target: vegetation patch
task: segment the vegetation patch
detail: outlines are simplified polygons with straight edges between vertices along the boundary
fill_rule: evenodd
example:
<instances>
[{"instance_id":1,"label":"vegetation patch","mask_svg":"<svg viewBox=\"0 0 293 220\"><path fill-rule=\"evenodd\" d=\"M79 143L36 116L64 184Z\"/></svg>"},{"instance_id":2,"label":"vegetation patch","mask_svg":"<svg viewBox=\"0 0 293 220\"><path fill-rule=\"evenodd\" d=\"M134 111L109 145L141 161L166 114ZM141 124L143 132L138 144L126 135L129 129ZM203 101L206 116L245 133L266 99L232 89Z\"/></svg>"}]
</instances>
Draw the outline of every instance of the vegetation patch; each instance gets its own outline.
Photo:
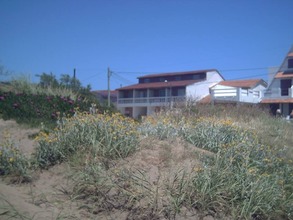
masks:
<instances>
[{"instance_id":1,"label":"vegetation patch","mask_svg":"<svg viewBox=\"0 0 293 220\"><path fill-rule=\"evenodd\" d=\"M79 113L77 112L74 117L67 118L63 118L60 124L51 132L49 134L42 132L35 138L38 142L38 146L36 150L35 157L37 162L40 167L45 168L62 162L66 160L75 153L83 151L88 153L87 161L90 160L97 160L98 157L102 157L110 159L123 158L136 150L139 138L136 122L132 119L124 117L120 114L116 113L111 115L107 114L101 114L93 115L86 113Z\"/></svg>"},{"instance_id":2,"label":"vegetation patch","mask_svg":"<svg viewBox=\"0 0 293 220\"><path fill-rule=\"evenodd\" d=\"M18 147L14 143L12 138L8 132L4 131L5 132L4 137L5 138L1 140L0 145L0 175L9 175L13 176L14 181L21 182L25 182L30 180L29 170L30 166L30 161L23 154Z\"/></svg>"}]
</instances>

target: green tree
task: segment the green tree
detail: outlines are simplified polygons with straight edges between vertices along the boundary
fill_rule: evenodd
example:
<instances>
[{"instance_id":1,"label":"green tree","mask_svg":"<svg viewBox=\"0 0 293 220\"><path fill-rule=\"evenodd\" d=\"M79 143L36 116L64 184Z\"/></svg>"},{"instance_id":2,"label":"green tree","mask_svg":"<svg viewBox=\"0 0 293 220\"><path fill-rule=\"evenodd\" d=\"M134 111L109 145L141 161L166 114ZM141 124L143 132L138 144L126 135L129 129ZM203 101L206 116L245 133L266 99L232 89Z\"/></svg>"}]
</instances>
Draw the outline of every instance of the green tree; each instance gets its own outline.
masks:
<instances>
[{"instance_id":1,"label":"green tree","mask_svg":"<svg viewBox=\"0 0 293 220\"><path fill-rule=\"evenodd\" d=\"M77 91L81 89L82 87L81 82L76 78L71 78L70 82L70 86L73 90Z\"/></svg>"},{"instance_id":2,"label":"green tree","mask_svg":"<svg viewBox=\"0 0 293 220\"><path fill-rule=\"evenodd\" d=\"M60 78L60 84L61 86L70 87L71 78L70 75L66 74L62 74Z\"/></svg>"},{"instance_id":3,"label":"green tree","mask_svg":"<svg viewBox=\"0 0 293 220\"><path fill-rule=\"evenodd\" d=\"M54 87L54 88L59 86L59 84L58 80L57 80L55 75L52 73L49 74L45 73L40 74L42 75L37 75L35 76L40 77L40 82L39 84L43 87Z\"/></svg>"}]
</instances>

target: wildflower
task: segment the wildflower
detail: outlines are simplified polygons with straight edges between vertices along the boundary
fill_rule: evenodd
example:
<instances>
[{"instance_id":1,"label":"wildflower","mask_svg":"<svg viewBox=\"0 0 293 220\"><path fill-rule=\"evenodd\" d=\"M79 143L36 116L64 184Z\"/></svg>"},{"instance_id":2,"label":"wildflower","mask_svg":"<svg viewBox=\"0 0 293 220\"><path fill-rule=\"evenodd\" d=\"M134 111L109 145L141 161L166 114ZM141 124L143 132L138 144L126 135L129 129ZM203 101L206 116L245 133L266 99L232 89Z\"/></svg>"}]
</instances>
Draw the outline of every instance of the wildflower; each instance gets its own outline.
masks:
<instances>
[{"instance_id":1,"label":"wildflower","mask_svg":"<svg viewBox=\"0 0 293 220\"><path fill-rule=\"evenodd\" d=\"M265 177L269 177L271 175L269 174L265 172L265 174L264 172L261 176Z\"/></svg>"},{"instance_id":2,"label":"wildflower","mask_svg":"<svg viewBox=\"0 0 293 220\"><path fill-rule=\"evenodd\" d=\"M248 171L249 173L253 175L257 173L257 169L255 168L250 168Z\"/></svg>"},{"instance_id":3,"label":"wildflower","mask_svg":"<svg viewBox=\"0 0 293 220\"><path fill-rule=\"evenodd\" d=\"M202 172L203 170L203 168L201 167L198 167L194 168L194 171L197 172Z\"/></svg>"},{"instance_id":4,"label":"wildflower","mask_svg":"<svg viewBox=\"0 0 293 220\"><path fill-rule=\"evenodd\" d=\"M271 160L267 158L264 158L263 161L269 163L271 162Z\"/></svg>"},{"instance_id":5,"label":"wildflower","mask_svg":"<svg viewBox=\"0 0 293 220\"><path fill-rule=\"evenodd\" d=\"M68 103L72 105L74 102L73 100L69 100Z\"/></svg>"},{"instance_id":6,"label":"wildflower","mask_svg":"<svg viewBox=\"0 0 293 220\"><path fill-rule=\"evenodd\" d=\"M14 158L12 157L11 158L10 156L9 161L11 164L14 160Z\"/></svg>"}]
</instances>

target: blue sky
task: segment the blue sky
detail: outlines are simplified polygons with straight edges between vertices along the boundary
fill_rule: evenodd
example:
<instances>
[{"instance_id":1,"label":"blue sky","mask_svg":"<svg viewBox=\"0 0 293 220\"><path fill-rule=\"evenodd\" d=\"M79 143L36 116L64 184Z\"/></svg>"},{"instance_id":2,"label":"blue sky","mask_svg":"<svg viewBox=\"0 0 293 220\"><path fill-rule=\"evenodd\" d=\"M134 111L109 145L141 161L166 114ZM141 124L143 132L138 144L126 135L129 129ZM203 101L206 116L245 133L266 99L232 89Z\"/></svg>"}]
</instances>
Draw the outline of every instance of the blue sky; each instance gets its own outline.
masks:
<instances>
[{"instance_id":1,"label":"blue sky","mask_svg":"<svg viewBox=\"0 0 293 220\"><path fill-rule=\"evenodd\" d=\"M111 78L111 89L136 83L139 76L151 73L184 71L217 68L226 79L267 78L268 67L279 66L293 43L292 13L293 5L293 0L117 0L0 0L0 63L16 75L21 73L29 76L34 80L38 79L34 76L43 72L55 74L58 79L61 74L73 74L73 68L77 69L77 77L85 85L90 84L94 90L107 88L107 67L114 71Z\"/></svg>"}]
</instances>

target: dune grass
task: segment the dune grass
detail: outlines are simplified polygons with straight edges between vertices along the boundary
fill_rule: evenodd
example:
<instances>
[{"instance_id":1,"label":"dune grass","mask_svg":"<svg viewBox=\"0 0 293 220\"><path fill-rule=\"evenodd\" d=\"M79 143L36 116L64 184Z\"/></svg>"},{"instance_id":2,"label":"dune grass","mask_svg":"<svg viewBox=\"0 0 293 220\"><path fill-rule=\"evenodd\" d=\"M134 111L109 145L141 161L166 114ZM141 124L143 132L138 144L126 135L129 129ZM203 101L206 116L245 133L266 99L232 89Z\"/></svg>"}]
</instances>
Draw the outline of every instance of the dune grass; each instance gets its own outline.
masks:
<instances>
[{"instance_id":1,"label":"dune grass","mask_svg":"<svg viewBox=\"0 0 293 220\"><path fill-rule=\"evenodd\" d=\"M82 113L67 119L54 130L48 133L40 133L37 139L39 146L36 150L35 161L41 168L47 168L58 163L68 162L70 169L69 176L73 183L71 188L63 190L73 200L83 201L80 208L85 209L91 214L108 213L118 209L128 213L128 219L175 219L183 216L187 213L198 217L206 215L210 215L216 218L245 219L293 219L293 187L292 124L273 117L266 111L258 107L238 106L216 106L198 105L187 109L173 109L145 118L139 123L118 114L108 115L103 114L91 115ZM148 162L159 169L155 179L151 179L149 171L138 167L127 167L126 161L134 160L137 155L146 148L151 149L153 145L157 145L164 141L160 148L164 148L156 157L161 158L174 158L172 146L177 138L189 146L186 158L191 161L196 161L191 169L172 163L162 163L156 164L156 158ZM199 155L198 149L202 149L203 154Z\"/></svg>"}]
</instances>

